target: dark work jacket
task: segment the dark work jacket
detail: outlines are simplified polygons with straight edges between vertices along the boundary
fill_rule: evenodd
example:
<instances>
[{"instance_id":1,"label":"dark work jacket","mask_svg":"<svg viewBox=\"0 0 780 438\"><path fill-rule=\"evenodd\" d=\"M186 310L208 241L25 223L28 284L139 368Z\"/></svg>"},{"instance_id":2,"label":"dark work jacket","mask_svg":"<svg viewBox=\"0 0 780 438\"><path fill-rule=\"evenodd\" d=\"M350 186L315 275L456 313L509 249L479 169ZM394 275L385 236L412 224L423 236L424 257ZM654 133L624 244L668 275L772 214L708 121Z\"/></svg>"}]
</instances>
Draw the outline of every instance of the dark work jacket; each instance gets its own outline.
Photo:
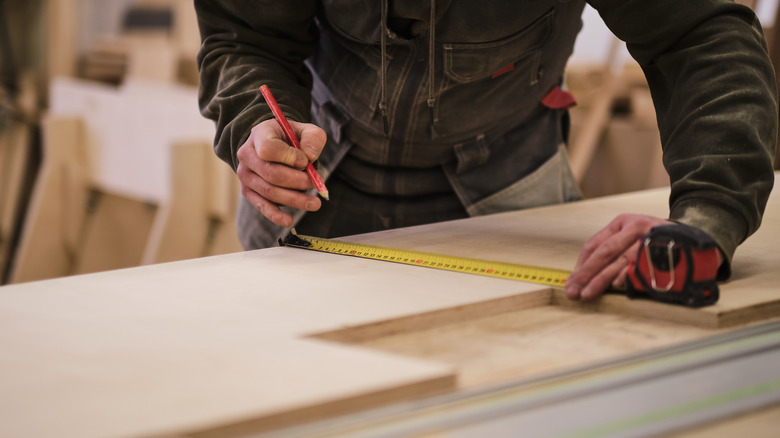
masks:
<instances>
[{"instance_id":1,"label":"dark work jacket","mask_svg":"<svg viewBox=\"0 0 780 438\"><path fill-rule=\"evenodd\" d=\"M494 207L480 208L480 203L493 199L558 156L559 145L566 141L566 112L539 103L560 82L581 23L582 0L460 0L424 2L410 0L372 1L357 0L285 1L195 0L203 46L198 55L201 78L200 103L203 114L216 121L215 151L235 169L237 152L254 125L273 116L257 90L260 84L269 84L286 115L296 121L313 121L325 129L330 139L319 161L321 173L327 177L347 155L375 167L411 169L439 166L471 215L497 211ZM726 0L594 0L590 2L644 70L653 96L664 151L663 160L671 179L670 218L701 228L714 237L730 262L737 245L758 228L773 181L772 163L777 133L777 95L774 76L760 24L750 9ZM245 211L238 219L243 244L253 247L272 242L285 231L267 224L257 213ZM576 199L563 177L556 202ZM395 184L400 196L421 189L413 185Z\"/></svg>"}]
</instances>

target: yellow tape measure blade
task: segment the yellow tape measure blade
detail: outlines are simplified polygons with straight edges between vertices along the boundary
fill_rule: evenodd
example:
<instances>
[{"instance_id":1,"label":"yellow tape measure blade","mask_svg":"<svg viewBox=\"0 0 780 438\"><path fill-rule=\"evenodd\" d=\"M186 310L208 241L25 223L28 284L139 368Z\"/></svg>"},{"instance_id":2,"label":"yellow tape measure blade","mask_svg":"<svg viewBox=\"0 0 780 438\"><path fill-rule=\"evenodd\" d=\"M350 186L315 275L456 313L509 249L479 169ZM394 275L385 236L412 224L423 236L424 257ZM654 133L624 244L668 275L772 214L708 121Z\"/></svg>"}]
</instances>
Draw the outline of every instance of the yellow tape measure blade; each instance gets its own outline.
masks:
<instances>
[{"instance_id":1,"label":"yellow tape measure blade","mask_svg":"<svg viewBox=\"0 0 780 438\"><path fill-rule=\"evenodd\" d=\"M571 272L565 270L486 260L386 247L294 234L290 234L285 240L279 243L283 245L329 253L431 268L535 283L563 287Z\"/></svg>"}]
</instances>

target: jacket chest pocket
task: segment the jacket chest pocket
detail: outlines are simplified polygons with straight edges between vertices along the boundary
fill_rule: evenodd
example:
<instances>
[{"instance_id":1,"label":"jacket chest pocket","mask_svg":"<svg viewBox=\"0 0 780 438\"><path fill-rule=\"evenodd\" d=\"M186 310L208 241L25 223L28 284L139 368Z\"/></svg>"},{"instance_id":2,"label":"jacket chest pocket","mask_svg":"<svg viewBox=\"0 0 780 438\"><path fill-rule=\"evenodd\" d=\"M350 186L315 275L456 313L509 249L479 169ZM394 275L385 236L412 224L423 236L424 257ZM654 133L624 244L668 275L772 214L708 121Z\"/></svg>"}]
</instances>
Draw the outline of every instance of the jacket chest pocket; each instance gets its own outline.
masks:
<instances>
[{"instance_id":1,"label":"jacket chest pocket","mask_svg":"<svg viewBox=\"0 0 780 438\"><path fill-rule=\"evenodd\" d=\"M540 80L542 72L539 63L541 51L553 36L554 27L555 9L551 9L547 13L519 32L503 39L482 43L443 43L444 57L444 72L449 78L457 83L467 83L479 81L498 76L504 73L527 74L531 85Z\"/></svg>"},{"instance_id":2,"label":"jacket chest pocket","mask_svg":"<svg viewBox=\"0 0 780 438\"><path fill-rule=\"evenodd\" d=\"M317 54L308 60L309 66L327 88L330 95L329 99L339 103L348 113L366 123L372 118L377 109L380 96L380 84L379 77L382 61L379 48L374 46L356 43L336 34L331 29L323 29L320 34L320 46Z\"/></svg>"}]
</instances>

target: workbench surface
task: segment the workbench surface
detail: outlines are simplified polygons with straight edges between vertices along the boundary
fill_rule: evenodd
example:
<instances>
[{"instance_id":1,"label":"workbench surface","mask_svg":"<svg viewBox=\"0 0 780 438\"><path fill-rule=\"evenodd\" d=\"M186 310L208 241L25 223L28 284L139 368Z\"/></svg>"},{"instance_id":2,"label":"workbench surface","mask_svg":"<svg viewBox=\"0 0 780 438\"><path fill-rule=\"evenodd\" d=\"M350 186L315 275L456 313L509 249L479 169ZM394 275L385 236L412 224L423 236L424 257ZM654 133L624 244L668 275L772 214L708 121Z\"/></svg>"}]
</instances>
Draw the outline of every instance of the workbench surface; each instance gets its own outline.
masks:
<instances>
[{"instance_id":1,"label":"workbench surface","mask_svg":"<svg viewBox=\"0 0 780 438\"><path fill-rule=\"evenodd\" d=\"M762 228L736 251L732 279L721 285L721 299L715 306L693 309L610 295L593 304L574 303L547 286L435 270L282 247L0 287L0 437L117 437L175 435L231 436L272 429L379 405L561 371L705 337L779 317L780 313L780 254L780 196L772 194ZM345 240L388 246L571 270L583 243L620 212L667 215L667 188L574 203L350 237Z\"/></svg>"}]
</instances>

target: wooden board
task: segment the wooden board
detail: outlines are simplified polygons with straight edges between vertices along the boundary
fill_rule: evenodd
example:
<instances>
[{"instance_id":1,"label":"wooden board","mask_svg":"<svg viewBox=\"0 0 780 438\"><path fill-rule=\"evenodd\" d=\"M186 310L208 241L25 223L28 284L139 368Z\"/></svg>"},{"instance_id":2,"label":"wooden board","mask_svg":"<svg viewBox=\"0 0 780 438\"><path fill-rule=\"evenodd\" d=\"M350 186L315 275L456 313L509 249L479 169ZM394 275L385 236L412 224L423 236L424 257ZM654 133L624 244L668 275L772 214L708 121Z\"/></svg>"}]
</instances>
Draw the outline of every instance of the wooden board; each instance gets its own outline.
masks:
<instances>
[{"instance_id":1,"label":"wooden board","mask_svg":"<svg viewBox=\"0 0 780 438\"><path fill-rule=\"evenodd\" d=\"M25 196L29 189L25 182L31 178L28 174L31 170L31 130L26 126L11 120L1 122L6 122L0 130L0 284L2 283L13 253L14 245L23 207L27 200Z\"/></svg>"},{"instance_id":2,"label":"wooden board","mask_svg":"<svg viewBox=\"0 0 780 438\"><path fill-rule=\"evenodd\" d=\"M72 274L77 264L77 251L82 235L82 224L86 213L88 182L83 122L79 118L51 117L44 121L42 162L38 172L20 238L18 249L13 261L10 278L10 282L22 282Z\"/></svg>"},{"instance_id":3,"label":"wooden board","mask_svg":"<svg viewBox=\"0 0 780 438\"><path fill-rule=\"evenodd\" d=\"M172 261L238 251L242 250L235 233L235 206L238 194L237 178L231 173L226 173L227 167L221 161L214 159L212 144L205 142L175 143L171 147L172 163L170 187L173 195L161 208L155 219L144 253L142 264L148 264Z\"/></svg>"},{"instance_id":4,"label":"wooden board","mask_svg":"<svg viewBox=\"0 0 780 438\"><path fill-rule=\"evenodd\" d=\"M77 263L73 274L82 274L138 266L141 261L152 226L158 210L156 206L133 199L93 190L89 193L93 198L94 205L82 224L83 236L76 250Z\"/></svg>"},{"instance_id":5,"label":"wooden board","mask_svg":"<svg viewBox=\"0 0 780 438\"><path fill-rule=\"evenodd\" d=\"M587 343L578 347L588 353L583 362L615 359L632 352L672 345L777 315L778 257L775 252L780 234L780 197L773 195L762 230L737 251L732 282L722 285L722 301L713 307L693 310L612 296L594 305L572 304L544 286L287 248L274 248L0 287L0 412L4 413L0 436L133 436L172 435L237 436L427 394L492 382L491 372L501 381L583 365L564 352L594 337L607 336L608 344L591 352ZM582 242L619 212L664 214L667 194L662 190L352 237L355 241L571 269ZM337 333L365 334L367 329L373 334L346 340L326 335Z\"/></svg>"}]
</instances>

